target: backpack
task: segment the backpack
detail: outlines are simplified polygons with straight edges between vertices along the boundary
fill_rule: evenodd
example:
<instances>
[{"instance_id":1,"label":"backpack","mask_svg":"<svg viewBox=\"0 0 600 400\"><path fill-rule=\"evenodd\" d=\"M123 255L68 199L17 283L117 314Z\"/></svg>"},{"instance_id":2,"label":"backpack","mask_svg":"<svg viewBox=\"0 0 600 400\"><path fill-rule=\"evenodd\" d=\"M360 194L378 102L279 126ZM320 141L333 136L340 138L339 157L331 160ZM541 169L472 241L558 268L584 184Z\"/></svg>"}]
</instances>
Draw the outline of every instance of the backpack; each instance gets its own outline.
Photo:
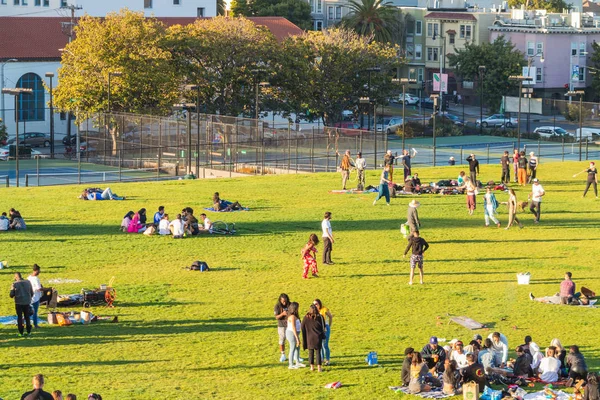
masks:
<instances>
[{"instance_id":1,"label":"backpack","mask_svg":"<svg viewBox=\"0 0 600 400\"><path fill-rule=\"evenodd\" d=\"M189 269L194 271L198 271L203 272L209 271L209 267L207 263L203 261L194 261L190 267Z\"/></svg>"}]
</instances>

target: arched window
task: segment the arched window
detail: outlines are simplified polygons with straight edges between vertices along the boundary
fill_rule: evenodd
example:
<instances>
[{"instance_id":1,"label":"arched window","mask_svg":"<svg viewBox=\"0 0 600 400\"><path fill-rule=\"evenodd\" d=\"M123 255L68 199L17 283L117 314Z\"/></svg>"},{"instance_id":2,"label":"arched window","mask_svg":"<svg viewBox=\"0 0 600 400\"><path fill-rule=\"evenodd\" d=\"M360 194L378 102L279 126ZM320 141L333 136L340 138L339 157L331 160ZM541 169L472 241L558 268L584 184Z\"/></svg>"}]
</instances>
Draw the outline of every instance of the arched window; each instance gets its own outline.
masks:
<instances>
[{"instance_id":1,"label":"arched window","mask_svg":"<svg viewBox=\"0 0 600 400\"><path fill-rule=\"evenodd\" d=\"M30 94L21 94L19 102L19 121L45 121L45 107L44 103L45 91L41 78L37 74L31 73L27 73L20 78L17 84L17 87L22 88L28 88L34 91Z\"/></svg>"}]
</instances>

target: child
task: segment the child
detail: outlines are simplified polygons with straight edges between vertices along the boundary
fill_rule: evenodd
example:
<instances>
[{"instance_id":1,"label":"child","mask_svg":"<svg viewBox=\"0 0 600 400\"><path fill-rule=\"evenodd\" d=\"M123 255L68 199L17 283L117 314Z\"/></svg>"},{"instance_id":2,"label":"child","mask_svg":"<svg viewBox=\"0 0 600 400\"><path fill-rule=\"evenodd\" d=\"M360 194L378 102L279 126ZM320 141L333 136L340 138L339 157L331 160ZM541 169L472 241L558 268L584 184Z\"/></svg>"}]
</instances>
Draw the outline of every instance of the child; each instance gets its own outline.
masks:
<instances>
[{"instance_id":1,"label":"child","mask_svg":"<svg viewBox=\"0 0 600 400\"><path fill-rule=\"evenodd\" d=\"M310 267L313 276L318 278L318 272L316 258L316 254L317 250L316 246L319 242L318 238L316 234L311 234L308 242L304 247L301 252L303 263L304 264L303 277L304 279L308 279L308 271Z\"/></svg>"}]
</instances>

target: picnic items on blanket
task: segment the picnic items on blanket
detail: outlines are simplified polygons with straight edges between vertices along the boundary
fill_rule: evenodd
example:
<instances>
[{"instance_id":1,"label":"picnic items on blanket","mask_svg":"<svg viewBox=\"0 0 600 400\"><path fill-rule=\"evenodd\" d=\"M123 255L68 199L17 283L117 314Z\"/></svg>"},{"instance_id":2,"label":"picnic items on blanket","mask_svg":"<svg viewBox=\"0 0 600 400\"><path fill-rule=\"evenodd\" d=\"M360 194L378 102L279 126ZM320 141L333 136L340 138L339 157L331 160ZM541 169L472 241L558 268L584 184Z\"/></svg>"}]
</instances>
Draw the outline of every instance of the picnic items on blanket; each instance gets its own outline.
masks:
<instances>
[{"instance_id":1,"label":"picnic items on blanket","mask_svg":"<svg viewBox=\"0 0 600 400\"><path fill-rule=\"evenodd\" d=\"M199 261L197 260L192 263L190 267L183 267L186 269L195 271L206 272L210 270L208 264L204 261Z\"/></svg>"},{"instance_id":2,"label":"picnic items on blanket","mask_svg":"<svg viewBox=\"0 0 600 400\"><path fill-rule=\"evenodd\" d=\"M523 397L523 400L546 400L550 399L559 400L570 400L572 397L568 394L564 392L559 390L555 390L552 385L548 385L541 391L529 393Z\"/></svg>"},{"instance_id":3,"label":"picnic items on blanket","mask_svg":"<svg viewBox=\"0 0 600 400\"><path fill-rule=\"evenodd\" d=\"M463 399L466 400L478 400L479 396L479 386L477 382L471 381L472 382L467 382L463 384Z\"/></svg>"},{"instance_id":4,"label":"picnic items on blanket","mask_svg":"<svg viewBox=\"0 0 600 400\"><path fill-rule=\"evenodd\" d=\"M101 317L94 315L90 312L85 310L79 312L75 311L63 312L50 312L48 315L48 324L53 325L66 326L76 324L88 324L99 321L107 321L115 323L118 322L118 317L116 316Z\"/></svg>"},{"instance_id":5,"label":"picnic items on blanket","mask_svg":"<svg viewBox=\"0 0 600 400\"><path fill-rule=\"evenodd\" d=\"M414 394L409 391L408 387L395 386L397 387L390 386L389 389L394 390L392 391L403 393L407 395L411 395L418 396L422 398L433 399L441 399L451 397L453 396L442 392L441 388L433 388L427 392L422 392Z\"/></svg>"},{"instance_id":6,"label":"picnic items on blanket","mask_svg":"<svg viewBox=\"0 0 600 400\"><path fill-rule=\"evenodd\" d=\"M518 284L521 285L528 285L530 282L531 274L528 272L524 272L526 273L518 273L517 276Z\"/></svg>"},{"instance_id":7,"label":"picnic items on blanket","mask_svg":"<svg viewBox=\"0 0 600 400\"><path fill-rule=\"evenodd\" d=\"M1 261L0 264L0 269L8 268L8 262L6 261Z\"/></svg>"},{"instance_id":8,"label":"picnic items on blanket","mask_svg":"<svg viewBox=\"0 0 600 400\"><path fill-rule=\"evenodd\" d=\"M494 390L491 388L487 386L485 386L484 390L481 396L481 400L501 400L502 398L502 391L500 390Z\"/></svg>"},{"instance_id":9,"label":"picnic items on blanket","mask_svg":"<svg viewBox=\"0 0 600 400\"><path fill-rule=\"evenodd\" d=\"M336 389L341 387L342 385L341 381L338 381L330 383L326 385L325 384L325 388L332 389Z\"/></svg>"},{"instance_id":10,"label":"picnic items on blanket","mask_svg":"<svg viewBox=\"0 0 600 400\"><path fill-rule=\"evenodd\" d=\"M108 307L114 307L114 302L116 298L116 289L114 289L113 284L116 277L112 277L108 285L104 284L97 289L93 289L91 290L82 288L80 294L58 295L57 307L70 307L78 305L83 305L83 307L88 308L92 306L105 305Z\"/></svg>"},{"instance_id":11,"label":"picnic items on blanket","mask_svg":"<svg viewBox=\"0 0 600 400\"><path fill-rule=\"evenodd\" d=\"M15 315L12 315L8 316L0 316L0 324L3 325L16 325L17 323L17 316ZM39 323L44 323L46 322L40 319L38 322Z\"/></svg>"},{"instance_id":12,"label":"picnic items on blanket","mask_svg":"<svg viewBox=\"0 0 600 400\"><path fill-rule=\"evenodd\" d=\"M374 352L369 352L365 360L369 366L374 366L378 364L378 357L377 352L372 351Z\"/></svg>"},{"instance_id":13,"label":"picnic items on blanket","mask_svg":"<svg viewBox=\"0 0 600 400\"><path fill-rule=\"evenodd\" d=\"M455 317L451 317L450 320L451 321L461 325L467 328L472 330L485 328L485 325L465 316L459 316Z\"/></svg>"}]
</instances>

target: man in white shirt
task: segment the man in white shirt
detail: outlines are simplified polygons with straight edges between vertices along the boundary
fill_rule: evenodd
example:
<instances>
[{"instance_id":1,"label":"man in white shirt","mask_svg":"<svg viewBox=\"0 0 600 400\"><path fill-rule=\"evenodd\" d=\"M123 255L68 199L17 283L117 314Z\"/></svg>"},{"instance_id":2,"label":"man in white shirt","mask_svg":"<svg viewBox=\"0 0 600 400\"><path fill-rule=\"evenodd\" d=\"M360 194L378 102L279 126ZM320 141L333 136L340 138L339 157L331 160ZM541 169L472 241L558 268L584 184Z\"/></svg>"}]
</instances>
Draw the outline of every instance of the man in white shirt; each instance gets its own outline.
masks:
<instances>
[{"instance_id":1,"label":"man in white shirt","mask_svg":"<svg viewBox=\"0 0 600 400\"><path fill-rule=\"evenodd\" d=\"M539 374L540 379L545 382L556 382L559 378L559 374L561 366L561 362L555 356L555 352L556 348L552 346L546 349L546 357L542 358L538 368Z\"/></svg>"},{"instance_id":2,"label":"man in white shirt","mask_svg":"<svg viewBox=\"0 0 600 400\"><path fill-rule=\"evenodd\" d=\"M494 361L495 365L503 367L505 366L508 360L508 341L505 335L498 332L494 332L487 337L492 340L492 346L490 349L494 356Z\"/></svg>"},{"instance_id":3,"label":"man in white shirt","mask_svg":"<svg viewBox=\"0 0 600 400\"><path fill-rule=\"evenodd\" d=\"M33 310L32 319L34 328L37 329L38 327L38 311L42 294L43 289L39 278L40 268L37 264L34 264L32 274L26 278L30 281L33 291L33 295L31 303Z\"/></svg>"},{"instance_id":4,"label":"man in white shirt","mask_svg":"<svg viewBox=\"0 0 600 400\"><path fill-rule=\"evenodd\" d=\"M206 214L203 213L200 215L200 219L203 224L203 227L199 229L199 232L202 233L212 233L212 223L208 217L207 218Z\"/></svg>"},{"instance_id":5,"label":"man in white shirt","mask_svg":"<svg viewBox=\"0 0 600 400\"><path fill-rule=\"evenodd\" d=\"M362 153L358 151L357 156L357 157L354 162L358 175L358 179L357 190L362 191L364 190L365 186L365 178L366 160L362 157Z\"/></svg>"},{"instance_id":6,"label":"man in white shirt","mask_svg":"<svg viewBox=\"0 0 600 400\"><path fill-rule=\"evenodd\" d=\"M168 219L168 214L163 214L160 219L158 225L158 231L159 235L170 235L171 233L170 229L169 228L170 223Z\"/></svg>"},{"instance_id":7,"label":"man in white shirt","mask_svg":"<svg viewBox=\"0 0 600 400\"><path fill-rule=\"evenodd\" d=\"M331 257L332 245L334 243L334 239L332 234L332 230L330 222L331 216L331 212L325 212L323 221L321 225L322 227L322 236L324 245L323 254L323 264L332 265Z\"/></svg>"},{"instance_id":8,"label":"man in white shirt","mask_svg":"<svg viewBox=\"0 0 600 400\"><path fill-rule=\"evenodd\" d=\"M530 211L534 214L535 218L534 219L534 223L539 223L541 212L541 207L542 197L546 194L542 186L537 178L533 179L532 191L529 196L531 200Z\"/></svg>"},{"instance_id":9,"label":"man in white shirt","mask_svg":"<svg viewBox=\"0 0 600 400\"><path fill-rule=\"evenodd\" d=\"M4 211L0 217L0 231L7 231L9 228L10 221L9 220L7 217L6 211L5 213Z\"/></svg>"},{"instance_id":10,"label":"man in white shirt","mask_svg":"<svg viewBox=\"0 0 600 400\"><path fill-rule=\"evenodd\" d=\"M173 238L176 239L183 238L184 232L184 226L183 222L181 218L181 214L177 214L177 218L172 221L169 223L169 227L173 235Z\"/></svg>"}]
</instances>

